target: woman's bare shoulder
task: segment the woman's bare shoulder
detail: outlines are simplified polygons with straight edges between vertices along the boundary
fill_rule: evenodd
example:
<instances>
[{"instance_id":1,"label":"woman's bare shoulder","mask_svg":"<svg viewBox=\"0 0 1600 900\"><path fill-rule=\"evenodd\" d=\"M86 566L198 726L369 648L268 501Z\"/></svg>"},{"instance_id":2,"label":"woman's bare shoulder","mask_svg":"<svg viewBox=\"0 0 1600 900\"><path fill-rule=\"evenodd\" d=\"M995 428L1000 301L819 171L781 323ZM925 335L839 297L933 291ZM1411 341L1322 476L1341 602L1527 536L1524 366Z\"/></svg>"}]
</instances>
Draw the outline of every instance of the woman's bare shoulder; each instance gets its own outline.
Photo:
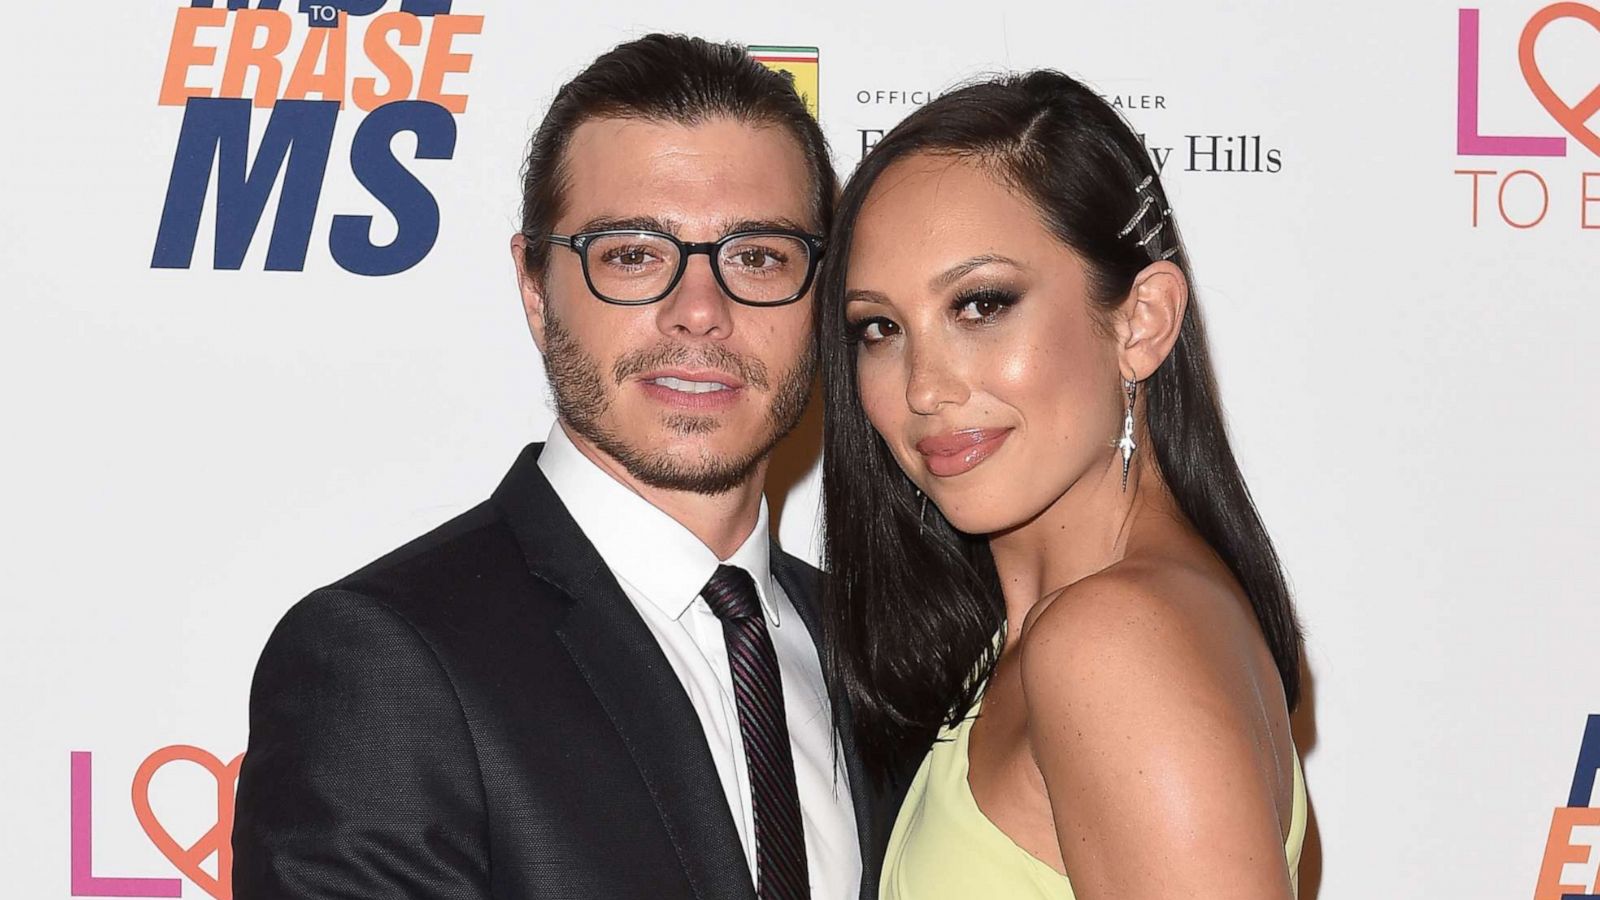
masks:
<instances>
[{"instance_id":1,"label":"woman's bare shoulder","mask_svg":"<svg viewBox=\"0 0 1600 900\"><path fill-rule=\"evenodd\" d=\"M1259 635L1235 585L1200 568L1138 563L1116 566L1074 584L1038 605L1028 619L1018 648L1030 748L1047 785L1063 857L1075 883L1120 896L1137 886L1141 896L1179 895L1286 896L1278 753L1266 715L1265 671L1259 661ZM1183 871L1180 881L1162 882L1147 873Z\"/></svg>"},{"instance_id":2,"label":"woman's bare shoulder","mask_svg":"<svg viewBox=\"0 0 1600 900\"><path fill-rule=\"evenodd\" d=\"M1128 559L1078 581L1039 601L1024 622L1020 647L1025 669L1070 672L1113 665L1125 675L1172 676L1175 668L1202 672L1219 665L1226 668L1242 642L1252 639L1255 626L1234 580L1212 569L1173 558Z\"/></svg>"}]
</instances>

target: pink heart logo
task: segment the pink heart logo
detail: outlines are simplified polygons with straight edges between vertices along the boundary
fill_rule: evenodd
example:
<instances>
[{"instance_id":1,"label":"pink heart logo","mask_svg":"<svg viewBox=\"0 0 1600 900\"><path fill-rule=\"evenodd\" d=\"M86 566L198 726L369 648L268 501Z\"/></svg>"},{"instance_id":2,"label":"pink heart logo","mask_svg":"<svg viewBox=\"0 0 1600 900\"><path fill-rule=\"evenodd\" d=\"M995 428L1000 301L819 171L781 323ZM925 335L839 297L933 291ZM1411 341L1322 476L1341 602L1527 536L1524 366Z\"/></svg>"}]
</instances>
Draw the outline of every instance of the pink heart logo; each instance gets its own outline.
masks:
<instances>
[{"instance_id":1,"label":"pink heart logo","mask_svg":"<svg viewBox=\"0 0 1600 900\"><path fill-rule=\"evenodd\" d=\"M1588 127L1588 120L1600 111L1600 83L1576 104L1570 106L1552 89L1535 60L1534 47L1538 37L1547 26L1556 21L1568 18L1580 19L1600 31L1600 9L1574 2L1558 2L1543 8L1528 21L1519 40L1519 61L1524 78L1534 95L1554 119L1590 151L1600 157L1600 135Z\"/></svg>"},{"instance_id":2,"label":"pink heart logo","mask_svg":"<svg viewBox=\"0 0 1600 900\"><path fill-rule=\"evenodd\" d=\"M136 816L147 836L162 854L185 876L216 900L232 900L231 879L232 859L231 836L234 814L235 787L243 754L224 764L219 758L200 748L188 745L174 745L156 751L141 764L133 780L132 799ZM157 818L149 801L149 788L154 775L168 764L180 761L196 764L211 774L217 782L217 822L189 847L182 846ZM217 875L213 876L200 865L214 853L217 857Z\"/></svg>"}]
</instances>

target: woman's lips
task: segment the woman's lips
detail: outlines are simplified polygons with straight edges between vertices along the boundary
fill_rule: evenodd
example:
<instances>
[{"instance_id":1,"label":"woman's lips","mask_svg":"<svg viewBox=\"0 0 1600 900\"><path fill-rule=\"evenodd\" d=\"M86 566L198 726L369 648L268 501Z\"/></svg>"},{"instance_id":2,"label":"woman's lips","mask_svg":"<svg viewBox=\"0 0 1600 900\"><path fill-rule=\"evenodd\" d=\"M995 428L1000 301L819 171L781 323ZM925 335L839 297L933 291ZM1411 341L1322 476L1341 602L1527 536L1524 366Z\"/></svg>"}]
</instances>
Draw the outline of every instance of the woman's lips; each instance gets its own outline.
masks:
<instances>
[{"instance_id":1,"label":"woman's lips","mask_svg":"<svg viewBox=\"0 0 1600 900\"><path fill-rule=\"evenodd\" d=\"M983 462L999 449L1012 432L1011 428L993 429L967 429L926 438L916 443L916 450L923 455L928 469L934 476L949 477L965 473Z\"/></svg>"}]
</instances>

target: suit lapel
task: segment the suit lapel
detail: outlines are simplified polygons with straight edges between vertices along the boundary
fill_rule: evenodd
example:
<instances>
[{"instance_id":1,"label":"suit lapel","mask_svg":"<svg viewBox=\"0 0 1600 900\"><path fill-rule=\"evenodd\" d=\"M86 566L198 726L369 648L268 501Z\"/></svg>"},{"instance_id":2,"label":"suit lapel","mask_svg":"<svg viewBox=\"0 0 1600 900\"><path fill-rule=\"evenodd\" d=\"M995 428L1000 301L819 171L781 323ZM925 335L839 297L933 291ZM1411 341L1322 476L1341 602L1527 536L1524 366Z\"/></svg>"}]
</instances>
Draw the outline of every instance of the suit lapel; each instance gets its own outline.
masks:
<instances>
[{"instance_id":1,"label":"suit lapel","mask_svg":"<svg viewBox=\"0 0 1600 900\"><path fill-rule=\"evenodd\" d=\"M526 448L495 493L495 502L504 511L533 574L564 592L574 601L555 630L631 754L697 896L710 900L756 900L750 872L698 715L652 633L536 465L540 444Z\"/></svg>"},{"instance_id":2,"label":"suit lapel","mask_svg":"<svg viewBox=\"0 0 1600 900\"><path fill-rule=\"evenodd\" d=\"M881 860L878 850L879 816L885 814L876 787L868 775L855 747L854 731L851 727L848 700L841 697L838 708L842 711L842 719L835 731L844 760L850 787L863 867L861 898L867 900L876 897ZM795 562L774 543L770 554L772 571L799 614L821 655L825 653L825 637L816 604L821 591L817 573ZM824 654L823 664L828 664Z\"/></svg>"}]
</instances>

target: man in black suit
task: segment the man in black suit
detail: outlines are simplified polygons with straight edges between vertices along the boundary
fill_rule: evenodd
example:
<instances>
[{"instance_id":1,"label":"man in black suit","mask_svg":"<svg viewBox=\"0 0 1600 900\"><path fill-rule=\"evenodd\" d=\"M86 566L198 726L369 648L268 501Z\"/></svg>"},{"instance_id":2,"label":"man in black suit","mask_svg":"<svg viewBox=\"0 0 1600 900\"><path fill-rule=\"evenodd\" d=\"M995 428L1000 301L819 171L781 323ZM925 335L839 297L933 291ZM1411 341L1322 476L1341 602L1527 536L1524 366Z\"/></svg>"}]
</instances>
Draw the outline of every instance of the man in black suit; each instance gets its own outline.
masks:
<instances>
[{"instance_id":1,"label":"man in black suit","mask_svg":"<svg viewBox=\"0 0 1600 900\"><path fill-rule=\"evenodd\" d=\"M555 396L558 422L546 443L528 446L487 502L294 606L267 642L252 686L250 742L240 777L233 839L236 898L872 898L889 814L833 724L820 667L816 572L771 544L762 490L770 449L799 419L814 375L811 284L837 187L820 130L786 82L735 47L655 34L607 52L560 91L531 143L525 176L523 226L511 243L525 309Z\"/></svg>"}]
</instances>

